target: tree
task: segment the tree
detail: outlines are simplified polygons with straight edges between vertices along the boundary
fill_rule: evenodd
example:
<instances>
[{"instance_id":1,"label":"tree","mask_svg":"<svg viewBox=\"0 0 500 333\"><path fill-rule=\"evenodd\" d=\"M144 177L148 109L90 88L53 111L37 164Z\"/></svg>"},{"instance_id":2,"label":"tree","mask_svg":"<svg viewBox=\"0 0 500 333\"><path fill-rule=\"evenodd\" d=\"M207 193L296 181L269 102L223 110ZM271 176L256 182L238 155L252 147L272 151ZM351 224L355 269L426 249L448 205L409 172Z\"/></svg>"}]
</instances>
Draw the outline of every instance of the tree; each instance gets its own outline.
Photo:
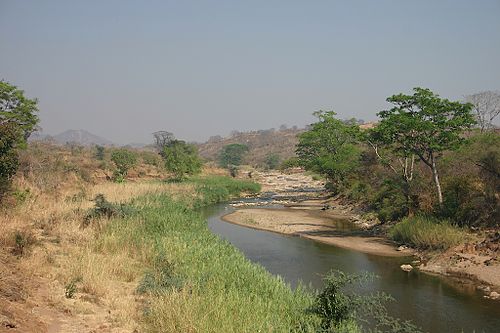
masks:
<instances>
[{"instance_id":1,"label":"tree","mask_svg":"<svg viewBox=\"0 0 500 333\"><path fill-rule=\"evenodd\" d=\"M100 145L96 145L95 148L96 149L95 153L95 157L96 159L101 161L104 160L105 156L105 147Z\"/></svg>"},{"instance_id":2,"label":"tree","mask_svg":"<svg viewBox=\"0 0 500 333\"><path fill-rule=\"evenodd\" d=\"M16 127L19 134L18 144L24 145L29 136L36 128L39 119L36 113L38 112L37 99L29 99L24 96L24 92L15 86L11 85L4 81L0 81L0 125L8 124L12 124Z\"/></svg>"},{"instance_id":3,"label":"tree","mask_svg":"<svg viewBox=\"0 0 500 333\"><path fill-rule=\"evenodd\" d=\"M221 167L228 168L232 166L237 166L241 165L242 160L245 153L249 150L247 145L236 143L224 146L219 154L219 164Z\"/></svg>"},{"instance_id":4,"label":"tree","mask_svg":"<svg viewBox=\"0 0 500 333\"><path fill-rule=\"evenodd\" d=\"M114 176L116 181L122 182L127 175L130 168L131 168L136 164L137 160L136 154L128 150L124 149L119 149L112 152L111 159L115 164L117 169Z\"/></svg>"},{"instance_id":5,"label":"tree","mask_svg":"<svg viewBox=\"0 0 500 333\"><path fill-rule=\"evenodd\" d=\"M29 99L24 96L24 92L16 87L0 80L0 199L10 187L11 180L18 168L18 148L22 148L26 146L26 141L31 133L35 130L38 120L36 113L38 110L36 99Z\"/></svg>"},{"instance_id":6,"label":"tree","mask_svg":"<svg viewBox=\"0 0 500 333\"><path fill-rule=\"evenodd\" d=\"M172 140L168 145L163 148L162 154L161 154L164 160L166 169L175 175L176 179L180 180L184 179L188 175L192 175L197 174L201 171L202 163L198 155L197 149L194 145L188 144L184 141L180 140Z\"/></svg>"},{"instance_id":7,"label":"tree","mask_svg":"<svg viewBox=\"0 0 500 333\"><path fill-rule=\"evenodd\" d=\"M474 110L478 126L482 132L493 127L493 123L495 118L500 114L500 92L494 91L485 91L466 96L466 101L470 103L474 106Z\"/></svg>"},{"instance_id":8,"label":"tree","mask_svg":"<svg viewBox=\"0 0 500 333\"><path fill-rule=\"evenodd\" d=\"M403 183L403 190L406 201L405 214L412 215L411 188L411 184L414 178L415 162L415 154L410 151L401 150L397 144L393 141L389 131L384 127L388 124L384 123L365 132L365 140L373 149L378 159L382 165L390 169Z\"/></svg>"},{"instance_id":9,"label":"tree","mask_svg":"<svg viewBox=\"0 0 500 333\"><path fill-rule=\"evenodd\" d=\"M7 192L10 186L12 176L14 176L17 170L19 164L18 161L18 154L16 148L16 144L19 138L19 134L14 124L0 124L0 201L5 193Z\"/></svg>"},{"instance_id":10,"label":"tree","mask_svg":"<svg viewBox=\"0 0 500 333\"><path fill-rule=\"evenodd\" d=\"M158 131L153 133L155 147L159 154L163 157L164 148L167 147L172 144L172 143L175 139L174 135L170 132L164 131Z\"/></svg>"},{"instance_id":11,"label":"tree","mask_svg":"<svg viewBox=\"0 0 500 333\"><path fill-rule=\"evenodd\" d=\"M267 155L265 161L266 167L269 169L277 169L280 165L280 157L278 154L274 153Z\"/></svg>"},{"instance_id":12,"label":"tree","mask_svg":"<svg viewBox=\"0 0 500 333\"><path fill-rule=\"evenodd\" d=\"M356 124L340 120L335 118L336 113L332 111L318 111L313 114L318 118L318 122L311 125L309 130L299 135L299 142L296 151L299 158L299 164L307 170L315 171L326 176L329 181L336 185L339 185L346 180L346 176L356 168L358 164L360 154L360 150L356 145L359 135L359 128Z\"/></svg>"},{"instance_id":13,"label":"tree","mask_svg":"<svg viewBox=\"0 0 500 333\"><path fill-rule=\"evenodd\" d=\"M441 98L428 89L416 87L413 95L400 94L389 97L387 101L395 106L389 110L382 111L377 114L381 119L378 130L381 141L391 146L393 151L405 158L409 158L413 155L417 155L423 163L430 168L436 188L439 203L442 204L443 199L438 170L437 161L442 155L444 151L455 149L463 142L462 132L470 128L476 123L472 114L472 104L451 101Z\"/></svg>"}]
</instances>

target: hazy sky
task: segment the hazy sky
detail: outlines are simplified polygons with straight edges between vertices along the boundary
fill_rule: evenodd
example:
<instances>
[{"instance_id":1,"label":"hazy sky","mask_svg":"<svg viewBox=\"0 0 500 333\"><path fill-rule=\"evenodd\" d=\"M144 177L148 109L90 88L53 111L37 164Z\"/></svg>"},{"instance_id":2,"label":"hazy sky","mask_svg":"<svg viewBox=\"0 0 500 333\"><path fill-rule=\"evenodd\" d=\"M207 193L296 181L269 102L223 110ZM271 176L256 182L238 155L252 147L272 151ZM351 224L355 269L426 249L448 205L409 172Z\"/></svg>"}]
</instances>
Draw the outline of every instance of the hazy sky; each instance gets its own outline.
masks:
<instances>
[{"instance_id":1,"label":"hazy sky","mask_svg":"<svg viewBox=\"0 0 500 333\"><path fill-rule=\"evenodd\" d=\"M408 92L415 86L427 87L447 98L460 99L463 95L483 90L500 89L500 1L401 1L234 1L44 1L0 0L0 78L23 88L28 96L39 98L41 124L46 134L55 134L67 129L85 129L118 143L150 142L153 130L169 130L181 139L202 141L215 134L227 135L231 130L267 129L285 124L302 126L313 121L312 112L319 109L334 109L340 116L374 120L377 112L386 107L385 98L397 92Z\"/></svg>"}]
</instances>

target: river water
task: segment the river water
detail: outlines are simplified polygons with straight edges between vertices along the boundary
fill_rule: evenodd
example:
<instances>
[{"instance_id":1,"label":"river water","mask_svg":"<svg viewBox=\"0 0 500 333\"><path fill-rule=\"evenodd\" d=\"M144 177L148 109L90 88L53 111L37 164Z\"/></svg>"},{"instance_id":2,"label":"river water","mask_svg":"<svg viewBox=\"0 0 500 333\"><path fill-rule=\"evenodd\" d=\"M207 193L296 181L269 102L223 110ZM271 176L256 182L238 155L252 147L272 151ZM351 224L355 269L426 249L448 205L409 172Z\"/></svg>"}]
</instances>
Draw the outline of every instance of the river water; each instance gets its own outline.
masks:
<instances>
[{"instance_id":1,"label":"river water","mask_svg":"<svg viewBox=\"0 0 500 333\"><path fill-rule=\"evenodd\" d=\"M376 274L378 278L364 286L362 292L372 293L382 291L392 296L396 300L387 304L388 311L392 316L412 321L427 332L435 333L448 332L483 332L487 333L500 332L500 302L486 299L473 286L448 278L430 275L413 271L409 273L403 272L399 266L403 263L409 263L411 258L396 258L371 255L320 243L311 240L247 228L222 221L220 217L234 210L230 206L224 204L205 208L202 212L207 219L209 227L214 233L227 240L243 252L248 259L263 266L271 273L280 276L294 287L300 282L318 289L322 287L322 276L332 269L353 273L369 272Z\"/></svg>"}]
</instances>

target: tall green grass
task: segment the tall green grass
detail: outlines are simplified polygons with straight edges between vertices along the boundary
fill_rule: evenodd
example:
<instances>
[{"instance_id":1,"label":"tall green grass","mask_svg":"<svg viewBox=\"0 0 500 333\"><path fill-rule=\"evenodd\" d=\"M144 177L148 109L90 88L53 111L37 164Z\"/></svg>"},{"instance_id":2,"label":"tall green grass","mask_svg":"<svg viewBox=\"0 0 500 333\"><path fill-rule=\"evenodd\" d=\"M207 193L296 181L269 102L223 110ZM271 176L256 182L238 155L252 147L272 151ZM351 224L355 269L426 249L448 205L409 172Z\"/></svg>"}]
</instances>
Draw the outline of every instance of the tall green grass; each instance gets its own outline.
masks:
<instances>
[{"instance_id":1,"label":"tall green grass","mask_svg":"<svg viewBox=\"0 0 500 333\"><path fill-rule=\"evenodd\" d=\"M453 226L446 220L440 220L433 217L419 216L405 218L393 227L389 232L389 236L395 241L405 243L421 249L446 249L459 244L467 239L468 234L463 229Z\"/></svg>"},{"instance_id":2,"label":"tall green grass","mask_svg":"<svg viewBox=\"0 0 500 333\"><path fill-rule=\"evenodd\" d=\"M221 202L226 201L232 197L239 195L242 193L247 193L254 194L260 192L260 184L249 181L237 180L231 178L220 176L210 176L208 177L198 177L192 178L189 182L195 185L198 196L192 205L197 208Z\"/></svg>"},{"instance_id":3,"label":"tall green grass","mask_svg":"<svg viewBox=\"0 0 500 333\"><path fill-rule=\"evenodd\" d=\"M318 326L318 318L306 311L313 303L314 295L300 288L294 290L278 277L272 275L260 266L250 262L239 250L210 232L202 215L192 208L193 199L201 197L196 206L224 200L243 191L258 191L258 186L252 184L219 177L205 179L196 179L191 181L196 187L192 198L187 197L177 202L168 194L149 196L135 201L136 213L131 217L112 220L105 230L101 238L108 241L98 243L102 251L113 251L114 247L121 245L130 248L130 254L145 262L144 278L138 284L137 293L147 295L147 304L144 314L144 326L147 331L154 332L314 332Z\"/></svg>"}]
</instances>

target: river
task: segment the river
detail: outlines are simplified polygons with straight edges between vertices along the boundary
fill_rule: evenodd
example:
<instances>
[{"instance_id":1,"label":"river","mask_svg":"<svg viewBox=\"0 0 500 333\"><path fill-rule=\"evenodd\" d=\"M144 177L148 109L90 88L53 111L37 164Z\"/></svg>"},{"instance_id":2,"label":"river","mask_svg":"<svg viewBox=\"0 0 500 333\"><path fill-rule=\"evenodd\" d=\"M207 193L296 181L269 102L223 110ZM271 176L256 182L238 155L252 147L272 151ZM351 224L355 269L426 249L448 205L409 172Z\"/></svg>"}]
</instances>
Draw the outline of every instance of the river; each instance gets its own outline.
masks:
<instances>
[{"instance_id":1,"label":"river","mask_svg":"<svg viewBox=\"0 0 500 333\"><path fill-rule=\"evenodd\" d=\"M452 332L483 332L487 333L500 332L500 302L483 298L481 293L477 291L474 286L453 279L421 273L417 271L406 273L398 267L403 263L408 263L412 258L386 257L366 254L316 242L311 240L247 228L222 221L220 217L234 210L226 203L205 208L203 213L212 232L227 240L243 252L248 259L263 266L271 273L280 276L294 287L300 282L318 289L322 288L322 276L332 269L353 273L369 272L376 274L378 278L364 286L362 292L372 293L382 291L392 296L396 300L387 304L388 311L392 316L407 320L411 320L425 331L433 333Z\"/></svg>"}]
</instances>

